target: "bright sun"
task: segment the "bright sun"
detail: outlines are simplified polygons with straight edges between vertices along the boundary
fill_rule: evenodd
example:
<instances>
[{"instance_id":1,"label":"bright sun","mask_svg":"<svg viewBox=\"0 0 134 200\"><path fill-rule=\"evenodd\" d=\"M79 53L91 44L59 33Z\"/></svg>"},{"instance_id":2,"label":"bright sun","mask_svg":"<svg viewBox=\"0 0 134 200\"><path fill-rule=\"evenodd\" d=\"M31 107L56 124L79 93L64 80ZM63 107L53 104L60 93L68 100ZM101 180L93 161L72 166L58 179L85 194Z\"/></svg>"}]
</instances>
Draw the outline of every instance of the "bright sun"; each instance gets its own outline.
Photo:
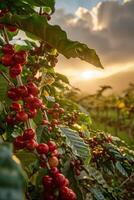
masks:
<instances>
[{"instance_id":1,"label":"bright sun","mask_svg":"<svg viewBox=\"0 0 134 200\"><path fill-rule=\"evenodd\" d=\"M85 80L88 80L93 79L99 77L100 77L101 74L100 71L94 71L88 70L81 73L81 78Z\"/></svg>"}]
</instances>

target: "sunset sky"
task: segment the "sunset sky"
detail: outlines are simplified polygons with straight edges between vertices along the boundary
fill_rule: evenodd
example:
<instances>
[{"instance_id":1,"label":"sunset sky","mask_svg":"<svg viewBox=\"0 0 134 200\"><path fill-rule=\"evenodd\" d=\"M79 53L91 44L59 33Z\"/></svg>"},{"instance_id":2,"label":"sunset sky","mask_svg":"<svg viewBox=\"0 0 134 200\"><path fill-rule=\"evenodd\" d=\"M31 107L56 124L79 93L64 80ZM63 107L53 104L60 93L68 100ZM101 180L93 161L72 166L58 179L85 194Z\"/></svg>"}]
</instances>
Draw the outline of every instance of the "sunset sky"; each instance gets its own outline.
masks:
<instances>
[{"instance_id":1,"label":"sunset sky","mask_svg":"<svg viewBox=\"0 0 134 200\"><path fill-rule=\"evenodd\" d=\"M89 0L58 0L56 5L57 9L53 17L52 22L54 24L59 24L63 29L67 31L69 38L83 42L87 44L90 48L94 48L99 56L105 69L104 70L98 69L91 65L78 59L72 59L68 60L62 57L60 59L57 69L58 71L67 75L74 86L80 87L82 91L93 92L100 85L109 84L114 87L115 91L119 91L125 88L129 82L134 82L134 58L133 54L134 50L134 0L113 0L109 1Z\"/></svg>"}]
</instances>

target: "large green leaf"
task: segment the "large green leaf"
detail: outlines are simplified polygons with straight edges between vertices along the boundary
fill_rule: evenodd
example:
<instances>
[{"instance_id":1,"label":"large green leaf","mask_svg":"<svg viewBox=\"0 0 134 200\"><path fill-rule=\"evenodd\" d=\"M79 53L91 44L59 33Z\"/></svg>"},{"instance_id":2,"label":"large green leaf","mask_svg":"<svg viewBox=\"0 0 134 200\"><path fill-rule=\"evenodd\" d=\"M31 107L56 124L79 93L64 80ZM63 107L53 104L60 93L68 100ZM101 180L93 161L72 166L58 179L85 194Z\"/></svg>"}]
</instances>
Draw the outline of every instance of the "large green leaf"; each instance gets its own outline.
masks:
<instances>
[{"instance_id":1,"label":"large green leaf","mask_svg":"<svg viewBox=\"0 0 134 200\"><path fill-rule=\"evenodd\" d=\"M103 177L101 172L97 170L93 167L89 166L88 169L90 176L91 176L101 185L105 188L108 188L108 186L104 178Z\"/></svg>"},{"instance_id":2,"label":"large green leaf","mask_svg":"<svg viewBox=\"0 0 134 200\"><path fill-rule=\"evenodd\" d=\"M4 23L16 25L19 28L36 36L40 39L44 40L52 45L57 49L59 53L63 54L66 58L71 58L71 57L75 58L77 57L83 60L96 66L97 67L103 68L101 64L100 60L95 51L95 50L88 48L88 46L82 43L76 41L72 41L67 38L67 36L66 32L62 30L59 26L55 25L52 25L48 24L46 19L42 16L35 14L27 16L13 15L9 14L4 17L0 19L0 22L4 22Z\"/></svg>"},{"instance_id":3,"label":"large green leaf","mask_svg":"<svg viewBox=\"0 0 134 200\"><path fill-rule=\"evenodd\" d=\"M61 130L64 135L66 136L68 144L70 145L74 153L75 153L79 156L85 160L89 162L90 158L90 153L88 145L84 143L85 142L81 139L83 138L80 138L77 132L71 129L64 127L60 127Z\"/></svg>"},{"instance_id":4,"label":"large green leaf","mask_svg":"<svg viewBox=\"0 0 134 200\"><path fill-rule=\"evenodd\" d=\"M90 190L93 195L94 196L96 200L106 200L106 199L101 191L98 187L93 187L95 188L91 188Z\"/></svg>"},{"instance_id":5,"label":"large green leaf","mask_svg":"<svg viewBox=\"0 0 134 200\"><path fill-rule=\"evenodd\" d=\"M116 167L119 172L124 176L128 177L128 173L127 172L122 165L122 163L118 161L116 163Z\"/></svg>"},{"instance_id":6,"label":"large green leaf","mask_svg":"<svg viewBox=\"0 0 134 200\"><path fill-rule=\"evenodd\" d=\"M53 10L54 10L55 2L55 0L22 0L20 1L25 2L31 5L36 6L40 6L38 7L44 6L49 7Z\"/></svg>"},{"instance_id":7,"label":"large green leaf","mask_svg":"<svg viewBox=\"0 0 134 200\"><path fill-rule=\"evenodd\" d=\"M19 164L18 164L13 160L12 153L10 146L4 145L1 144L0 147L0 200L9 200L7 199L14 200L22 200L24 197L24 178L22 174L22 170Z\"/></svg>"}]
</instances>

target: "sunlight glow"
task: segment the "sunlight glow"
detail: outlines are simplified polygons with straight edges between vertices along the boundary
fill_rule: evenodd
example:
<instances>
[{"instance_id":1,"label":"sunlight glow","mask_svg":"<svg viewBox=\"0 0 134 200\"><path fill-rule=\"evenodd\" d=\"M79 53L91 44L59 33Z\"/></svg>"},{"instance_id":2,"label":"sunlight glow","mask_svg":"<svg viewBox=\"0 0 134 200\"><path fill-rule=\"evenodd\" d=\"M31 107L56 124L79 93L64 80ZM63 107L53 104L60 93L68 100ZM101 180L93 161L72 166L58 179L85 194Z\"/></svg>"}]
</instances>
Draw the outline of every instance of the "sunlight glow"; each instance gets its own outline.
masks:
<instances>
[{"instance_id":1,"label":"sunlight glow","mask_svg":"<svg viewBox=\"0 0 134 200\"><path fill-rule=\"evenodd\" d=\"M81 79L86 80L88 80L100 77L101 76L101 72L100 71L96 71L86 70L88 71L83 71L81 74Z\"/></svg>"}]
</instances>

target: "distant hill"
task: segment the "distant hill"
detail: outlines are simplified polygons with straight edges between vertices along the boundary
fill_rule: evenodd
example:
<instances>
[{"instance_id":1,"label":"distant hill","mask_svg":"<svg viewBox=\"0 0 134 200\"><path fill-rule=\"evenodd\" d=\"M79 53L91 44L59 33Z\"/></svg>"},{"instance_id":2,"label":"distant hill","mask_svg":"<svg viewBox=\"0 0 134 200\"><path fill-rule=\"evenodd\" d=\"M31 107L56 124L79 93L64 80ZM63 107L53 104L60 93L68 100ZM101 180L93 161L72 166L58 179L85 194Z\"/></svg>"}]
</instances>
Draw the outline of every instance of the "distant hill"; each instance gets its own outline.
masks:
<instances>
[{"instance_id":1,"label":"distant hill","mask_svg":"<svg viewBox=\"0 0 134 200\"><path fill-rule=\"evenodd\" d=\"M123 72L109 76L110 77L105 78L90 80L83 82L77 82L75 86L81 89L84 93L86 92L90 93L94 93L99 87L99 86L104 85L109 85L113 87L113 92L118 93L119 93L123 90L128 87L129 83L133 82L134 84L134 71L126 71L128 72Z\"/></svg>"}]
</instances>

